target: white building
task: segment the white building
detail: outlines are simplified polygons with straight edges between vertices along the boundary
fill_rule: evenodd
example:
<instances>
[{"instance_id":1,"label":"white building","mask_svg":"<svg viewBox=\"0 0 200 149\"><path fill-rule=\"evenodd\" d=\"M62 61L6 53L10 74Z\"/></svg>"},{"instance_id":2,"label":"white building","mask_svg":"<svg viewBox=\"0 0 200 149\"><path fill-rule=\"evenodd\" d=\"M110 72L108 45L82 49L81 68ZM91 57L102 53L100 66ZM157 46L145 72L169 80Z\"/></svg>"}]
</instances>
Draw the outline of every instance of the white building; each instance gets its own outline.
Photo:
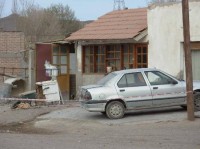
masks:
<instances>
[{"instance_id":1,"label":"white building","mask_svg":"<svg viewBox=\"0 0 200 149\"><path fill-rule=\"evenodd\" d=\"M185 68L184 57L183 38L182 7L182 3L180 2L178 3L169 3L162 5L151 5L148 10L147 17L148 15L148 37L149 41L148 50L149 48L148 55L148 67L155 67L163 70L171 74L180 78L185 78ZM190 16L190 24L191 44L192 54L193 76L193 80L200 80L200 1L194 0L189 2Z\"/></svg>"}]
</instances>

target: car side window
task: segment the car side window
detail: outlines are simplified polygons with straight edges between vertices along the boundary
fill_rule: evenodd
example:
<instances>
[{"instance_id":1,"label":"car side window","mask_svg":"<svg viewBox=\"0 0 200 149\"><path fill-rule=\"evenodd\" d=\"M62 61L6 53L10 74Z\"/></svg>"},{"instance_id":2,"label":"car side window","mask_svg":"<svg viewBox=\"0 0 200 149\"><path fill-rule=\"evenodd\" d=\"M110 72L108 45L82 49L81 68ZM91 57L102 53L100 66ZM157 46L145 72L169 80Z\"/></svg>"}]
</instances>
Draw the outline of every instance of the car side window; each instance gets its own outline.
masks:
<instances>
[{"instance_id":1,"label":"car side window","mask_svg":"<svg viewBox=\"0 0 200 149\"><path fill-rule=\"evenodd\" d=\"M126 75L124 75L120 80L117 85L118 85L119 88L127 87Z\"/></svg>"},{"instance_id":2,"label":"car side window","mask_svg":"<svg viewBox=\"0 0 200 149\"><path fill-rule=\"evenodd\" d=\"M173 80L173 79L162 73L157 71L149 71L144 73L146 74L146 75L151 85L162 85L171 84Z\"/></svg>"},{"instance_id":3,"label":"car side window","mask_svg":"<svg viewBox=\"0 0 200 149\"><path fill-rule=\"evenodd\" d=\"M142 74L139 72L135 73L133 73L125 74L120 80L117 84L119 88L129 87L133 87L146 86L146 83L144 79Z\"/></svg>"}]
</instances>

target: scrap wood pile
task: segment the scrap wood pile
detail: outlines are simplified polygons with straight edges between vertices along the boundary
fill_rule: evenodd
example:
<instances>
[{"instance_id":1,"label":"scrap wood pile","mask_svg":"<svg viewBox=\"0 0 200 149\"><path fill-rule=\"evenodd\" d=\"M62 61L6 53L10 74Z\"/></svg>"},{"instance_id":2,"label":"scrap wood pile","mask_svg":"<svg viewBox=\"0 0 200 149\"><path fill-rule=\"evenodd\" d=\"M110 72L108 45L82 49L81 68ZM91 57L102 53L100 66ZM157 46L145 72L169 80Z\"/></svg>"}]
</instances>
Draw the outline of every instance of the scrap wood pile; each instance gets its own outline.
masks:
<instances>
[{"instance_id":1,"label":"scrap wood pile","mask_svg":"<svg viewBox=\"0 0 200 149\"><path fill-rule=\"evenodd\" d=\"M11 108L14 109L29 109L31 106L31 104L29 103L17 101L17 102L14 103Z\"/></svg>"},{"instance_id":2,"label":"scrap wood pile","mask_svg":"<svg viewBox=\"0 0 200 149\"><path fill-rule=\"evenodd\" d=\"M11 106L12 109L28 109L32 107L41 106L45 104L45 98L41 91L40 90L42 89L37 89L36 91L34 90L35 91L30 91L20 94L18 97L14 98L5 98L5 100L11 101L15 101L14 102Z\"/></svg>"}]
</instances>

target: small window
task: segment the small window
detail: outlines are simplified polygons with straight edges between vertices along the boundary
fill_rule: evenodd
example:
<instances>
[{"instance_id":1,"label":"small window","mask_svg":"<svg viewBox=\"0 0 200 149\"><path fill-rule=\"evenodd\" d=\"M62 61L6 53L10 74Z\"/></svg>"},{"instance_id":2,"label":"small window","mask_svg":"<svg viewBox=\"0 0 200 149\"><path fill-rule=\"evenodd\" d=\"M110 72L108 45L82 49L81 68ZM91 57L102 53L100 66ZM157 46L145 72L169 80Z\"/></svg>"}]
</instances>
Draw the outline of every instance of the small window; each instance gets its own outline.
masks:
<instances>
[{"instance_id":1,"label":"small window","mask_svg":"<svg viewBox=\"0 0 200 149\"><path fill-rule=\"evenodd\" d=\"M68 61L69 61L68 58L68 46L55 44L53 46L53 53L52 57L53 65L57 67L59 71L59 75L62 74L67 74L68 72L68 67L69 69L68 64L69 66Z\"/></svg>"},{"instance_id":2,"label":"small window","mask_svg":"<svg viewBox=\"0 0 200 149\"><path fill-rule=\"evenodd\" d=\"M83 60L82 69L83 73L106 73L107 67L112 67L112 71L124 69L137 68L146 68L148 65L148 49L146 44L142 45L139 45L126 43L124 44L114 44L94 45L89 45L83 46L83 51L82 55Z\"/></svg>"},{"instance_id":3,"label":"small window","mask_svg":"<svg viewBox=\"0 0 200 149\"><path fill-rule=\"evenodd\" d=\"M126 74L127 83L127 87L134 87L136 82L134 75L135 74Z\"/></svg>"},{"instance_id":4,"label":"small window","mask_svg":"<svg viewBox=\"0 0 200 149\"><path fill-rule=\"evenodd\" d=\"M53 63L54 65L58 65L59 63L59 56L53 56Z\"/></svg>"},{"instance_id":5,"label":"small window","mask_svg":"<svg viewBox=\"0 0 200 149\"><path fill-rule=\"evenodd\" d=\"M67 74L67 66L60 66L60 73L63 74Z\"/></svg>"},{"instance_id":6,"label":"small window","mask_svg":"<svg viewBox=\"0 0 200 149\"><path fill-rule=\"evenodd\" d=\"M61 62L61 64L67 64L67 56L60 56Z\"/></svg>"},{"instance_id":7,"label":"small window","mask_svg":"<svg viewBox=\"0 0 200 149\"><path fill-rule=\"evenodd\" d=\"M162 85L171 84L174 80L166 75L160 72L156 71L152 71L148 72L145 72L146 75L151 85Z\"/></svg>"},{"instance_id":8,"label":"small window","mask_svg":"<svg viewBox=\"0 0 200 149\"><path fill-rule=\"evenodd\" d=\"M120 80L117 85L118 85L119 88L127 87L126 75L124 75Z\"/></svg>"},{"instance_id":9,"label":"small window","mask_svg":"<svg viewBox=\"0 0 200 149\"><path fill-rule=\"evenodd\" d=\"M128 87L133 87L146 86L146 83L144 79L142 74L140 73L131 73L129 74L125 74L120 80L117 85L118 85L119 88Z\"/></svg>"}]
</instances>

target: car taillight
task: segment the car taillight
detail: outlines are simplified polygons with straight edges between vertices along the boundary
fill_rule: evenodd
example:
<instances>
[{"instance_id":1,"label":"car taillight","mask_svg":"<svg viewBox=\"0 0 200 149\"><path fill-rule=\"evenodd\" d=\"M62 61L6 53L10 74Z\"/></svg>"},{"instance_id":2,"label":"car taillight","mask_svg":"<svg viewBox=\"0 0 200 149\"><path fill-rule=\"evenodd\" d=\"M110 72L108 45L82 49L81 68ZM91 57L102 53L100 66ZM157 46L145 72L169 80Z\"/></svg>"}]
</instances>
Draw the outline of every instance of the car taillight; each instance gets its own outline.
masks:
<instances>
[{"instance_id":1,"label":"car taillight","mask_svg":"<svg viewBox=\"0 0 200 149\"><path fill-rule=\"evenodd\" d=\"M84 97L85 100L91 100L92 98L90 92L86 91Z\"/></svg>"}]
</instances>

